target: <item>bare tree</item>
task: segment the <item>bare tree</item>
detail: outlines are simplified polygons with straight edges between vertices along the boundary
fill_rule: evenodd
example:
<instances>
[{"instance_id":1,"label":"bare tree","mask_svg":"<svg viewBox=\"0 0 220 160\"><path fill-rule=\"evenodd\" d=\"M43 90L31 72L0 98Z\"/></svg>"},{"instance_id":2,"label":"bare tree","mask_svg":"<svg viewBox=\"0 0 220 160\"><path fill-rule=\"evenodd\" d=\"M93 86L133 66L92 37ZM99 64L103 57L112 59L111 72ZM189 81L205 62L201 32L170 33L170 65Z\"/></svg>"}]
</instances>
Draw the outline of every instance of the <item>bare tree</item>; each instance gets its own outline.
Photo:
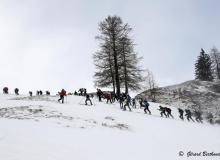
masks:
<instances>
[{"instance_id":1,"label":"bare tree","mask_svg":"<svg viewBox=\"0 0 220 160\"><path fill-rule=\"evenodd\" d=\"M140 83L143 79L141 73L142 71L140 66L138 66L141 57L138 57L133 48L134 46L133 41L129 38L129 34L132 29L127 23L123 25L121 18L116 16L108 16L105 20L99 23L99 27L100 35L96 36L96 38L100 43L100 47L99 51L95 53L93 57L96 68L97 69L94 76L95 78L95 85L102 87L107 87L112 85L114 93L116 89L116 94L119 95L121 91L123 85L127 94L129 90L136 90L140 89Z\"/></svg>"},{"instance_id":2,"label":"bare tree","mask_svg":"<svg viewBox=\"0 0 220 160\"><path fill-rule=\"evenodd\" d=\"M120 44L121 46L121 50L119 58L121 63L120 64L120 80L122 85L124 85L125 89L125 93L127 94L129 93L129 89L133 91L136 91L141 89L141 85L140 83L144 80L142 75L143 69L141 69L142 67L138 65L139 63L142 59L142 57L138 57L137 55L138 54L134 52L134 45L131 39L127 37L123 37Z\"/></svg>"},{"instance_id":3,"label":"bare tree","mask_svg":"<svg viewBox=\"0 0 220 160\"><path fill-rule=\"evenodd\" d=\"M114 77L115 81L116 93L118 96L120 93L120 83L119 66L119 62L118 58L120 53L119 52L119 48L120 39L125 36L129 33L131 29L127 23L125 24L124 25L120 17L116 16L108 16L104 21L100 22L99 27L100 35L99 35L96 37L100 42L101 43L107 46L110 50L112 54L113 59L112 60L113 63L111 63L114 69Z\"/></svg>"},{"instance_id":4,"label":"bare tree","mask_svg":"<svg viewBox=\"0 0 220 160\"><path fill-rule=\"evenodd\" d=\"M212 61L212 67L214 75L214 78L219 79L220 79L220 54L219 50L215 47L213 47L210 52L210 56Z\"/></svg>"},{"instance_id":5,"label":"bare tree","mask_svg":"<svg viewBox=\"0 0 220 160\"><path fill-rule=\"evenodd\" d=\"M144 79L145 79L144 84L145 87L143 88L149 90L150 94L150 99L151 97L152 101L156 101L157 91L158 86L157 85L154 78L153 74L150 70L146 69L146 75Z\"/></svg>"},{"instance_id":6,"label":"bare tree","mask_svg":"<svg viewBox=\"0 0 220 160\"><path fill-rule=\"evenodd\" d=\"M97 51L93 56L95 66L97 70L94 75L95 81L95 86L102 87L107 87L112 86L114 94L115 92L115 79L113 63L112 52L111 47L110 49L109 45L103 44L100 46L101 50Z\"/></svg>"}]
</instances>

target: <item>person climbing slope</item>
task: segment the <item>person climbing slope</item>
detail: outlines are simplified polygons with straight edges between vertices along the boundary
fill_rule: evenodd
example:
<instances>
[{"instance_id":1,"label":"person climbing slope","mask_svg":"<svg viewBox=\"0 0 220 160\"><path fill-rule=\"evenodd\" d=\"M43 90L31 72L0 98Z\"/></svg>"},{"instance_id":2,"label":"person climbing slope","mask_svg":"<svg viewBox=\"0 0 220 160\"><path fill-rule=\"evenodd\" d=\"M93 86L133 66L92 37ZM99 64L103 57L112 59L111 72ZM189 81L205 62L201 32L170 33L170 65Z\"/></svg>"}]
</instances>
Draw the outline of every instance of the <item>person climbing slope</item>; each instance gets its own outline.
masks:
<instances>
[{"instance_id":1,"label":"person climbing slope","mask_svg":"<svg viewBox=\"0 0 220 160\"><path fill-rule=\"evenodd\" d=\"M87 105L87 101L89 101L91 106L92 105L93 105L91 100L89 94L86 95L85 105Z\"/></svg>"},{"instance_id":2,"label":"person climbing slope","mask_svg":"<svg viewBox=\"0 0 220 160\"><path fill-rule=\"evenodd\" d=\"M66 92L63 88L61 91L62 92L58 92L60 96L60 100L59 98L58 101L59 103L61 99L62 103L64 103L64 96L66 96Z\"/></svg>"}]
</instances>

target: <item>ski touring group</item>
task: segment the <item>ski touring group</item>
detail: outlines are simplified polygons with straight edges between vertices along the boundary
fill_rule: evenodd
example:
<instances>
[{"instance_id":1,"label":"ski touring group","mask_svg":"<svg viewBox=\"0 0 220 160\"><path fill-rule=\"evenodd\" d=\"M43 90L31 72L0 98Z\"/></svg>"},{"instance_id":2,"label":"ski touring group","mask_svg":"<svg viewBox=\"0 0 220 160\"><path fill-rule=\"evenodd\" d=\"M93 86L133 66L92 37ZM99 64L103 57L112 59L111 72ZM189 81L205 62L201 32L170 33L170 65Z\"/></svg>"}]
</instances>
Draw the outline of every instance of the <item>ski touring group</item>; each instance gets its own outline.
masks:
<instances>
[{"instance_id":1,"label":"ski touring group","mask_svg":"<svg viewBox=\"0 0 220 160\"><path fill-rule=\"evenodd\" d=\"M99 103L100 102L106 101L107 105L109 103L113 104L112 103L118 102L121 110L124 111L125 111L128 109L130 111L137 108L137 105L136 103L138 100L140 108L142 108L144 109L144 113L147 114L151 115L150 106L150 105L147 100L148 99L139 99L131 98L129 94L127 94L123 93L118 96L112 92L104 92L100 89L97 89L96 95L98 99ZM202 112L198 111L191 111L190 109L186 109L184 110L178 107L179 117L182 120L184 120L184 115L188 122L189 121L203 123ZM85 88L81 88L78 92L76 91L75 90L74 95L82 96L86 96L85 105L89 105L87 103L88 100L90 103L90 105L94 105L93 104L91 100L94 96L93 94L87 94L86 89ZM170 118L175 118L173 117L171 108L167 107L163 107L160 105L158 109L161 117ZM213 118L212 114L210 114L208 120L212 125L213 122ZM194 116L195 120L193 118Z\"/></svg>"},{"instance_id":2,"label":"ski touring group","mask_svg":"<svg viewBox=\"0 0 220 160\"><path fill-rule=\"evenodd\" d=\"M85 88L81 88L77 91L79 92L75 91L72 95L72 93L67 93L65 89L61 89L61 90L62 91L58 92L59 98L57 101L60 103L64 103L64 98L68 95L82 96L85 97L85 101L84 105L93 105L92 99L95 93L97 97L99 102L101 102L106 101L107 105L109 103L111 104L117 102L119 103L120 108L122 111L126 111L128 109L131 113L132 109L137 109L137 105L136 103L138 100L139 104L139 108L143 108L145 114L149 114L150 115L152 114L150 110L150 104L146 99L138 98L140 99L131 98L129 94L127 94L123 93L117 96L117 95L112 92L105 92L100 89L97 89L97 92L92 94L92 93L88 94L86 89ZM201 123L203 123L202 112L200 111L194 110L196 111L191 111L190 109L186 109L184 110L178 107L179 117L182 120L184 120L184 115L188 122L189 121ZM160 112L160 116L166 118L175 118L173 117L171 108L167 107L162 107L164 106L159 105L158 111ZM207 118L209 123L213 124L213 118L214 118L212 114L209 114ZM37 90L36 92L36 96L40 96L44 94L42 90ZM3 90L4 95L9 93L9 91L8 87L4 87ZM19 95L19 89L15 87L14 91L15 95ZM29 96L31 97L33 96L33 92L29 90ZM50 91L45 91L45 95L50 95Z\"/></svg>"}]
</instances>

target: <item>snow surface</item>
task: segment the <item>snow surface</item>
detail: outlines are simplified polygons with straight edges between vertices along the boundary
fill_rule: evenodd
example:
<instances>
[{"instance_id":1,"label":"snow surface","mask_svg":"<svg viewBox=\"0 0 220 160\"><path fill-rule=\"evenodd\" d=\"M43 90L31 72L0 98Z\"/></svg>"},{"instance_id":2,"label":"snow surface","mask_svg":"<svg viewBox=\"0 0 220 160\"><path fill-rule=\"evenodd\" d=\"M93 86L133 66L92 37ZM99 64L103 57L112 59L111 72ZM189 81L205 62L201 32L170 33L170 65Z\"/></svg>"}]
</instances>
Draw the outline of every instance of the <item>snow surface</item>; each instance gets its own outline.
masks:
<instances>
[{"instance_id":1,"label":"snow surface","mask_svg":"<svg viewBox=\"0 0 220 160\"><path fill-rule=\"evenodd\" d=\"M176 107L184 109L199 110L203 113L203 117L207 117L211 112L214 117L214 121L220 121L220 81L212 81L214 82L195 80L191 80L180 84L165 87L159 88L157 90L156 101L159 103L167 104ZM146 91L141 93L136 97L142 98L146 98L150 100L150 94L149 90Z\"/></svg>"},{"instance_id":2,"label":"snow surface","mask_svg":"<svg viewBox=\"0 0 220 160\"><path fill-rule=\"evenodd\" d=\"M85 98L78 96L68 96L63 105L57 102L58 97L54 96L45 96L33 97L9 95L0 95L0 159L3 160L148 160L166 160L189 159L202 159L219 160L220 156L205 157L201 156L197 157L187 157L187 152L220 152L220 126L182 121L178 118L178 114L175 108L172 108L175 119L160 118L158 108L158 104L150 103L150 108L152 115L144 114L142 109L133 109L132 112L120 110L119 104L106 104L106 102L99 102L95 99L93 99L94 106L87 106L83 105ZM185 156L179 156L180 151L184 152Z\"/></svg>"}]
</instances>

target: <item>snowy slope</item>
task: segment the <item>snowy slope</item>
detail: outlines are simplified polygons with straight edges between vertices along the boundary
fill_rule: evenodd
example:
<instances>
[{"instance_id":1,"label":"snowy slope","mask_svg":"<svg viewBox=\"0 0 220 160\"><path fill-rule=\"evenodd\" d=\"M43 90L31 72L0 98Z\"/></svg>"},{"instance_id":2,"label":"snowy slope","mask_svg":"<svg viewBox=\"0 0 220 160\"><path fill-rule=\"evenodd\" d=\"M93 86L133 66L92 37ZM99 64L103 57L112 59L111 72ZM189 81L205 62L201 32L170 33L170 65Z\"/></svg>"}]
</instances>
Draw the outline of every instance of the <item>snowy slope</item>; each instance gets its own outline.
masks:
<instances>
[{"instance_id":1,"label":"snowy slope","mask_svg":"<svg viewBox=\"0 0 220 160\"><path fill-rule=\"evenodd\" d=\"M150 108L152 111L152 115L143 114L143 109L133 109L132 112L126 111L121 111L118 104L107 104L93 99L94 106L80 105L84 103L84 97L72 96L68 96L66 104L61 104L57 103L58 97L54 96L46 97L32 97L8 95L0 95L0 156L1 160L125 160L159 160L164 159L168 160L185 159L195 159L195 157L187 158L187 152L191 151L196 152L220 152L220 126L214 125L193 123L179 120L175 108L173 108L175 119L171 119L161 118L157 109L159 104L151 103ZM218 160L220 156L205 157L201 156L196 159L207 159ZM179 151L182 151L186 154L180 158Z\"/></svg>"},{"instance_id":2,"label":"snowy slope","mask_svg":"<svg viewBox=\"0 0 220 160\"><path fill-rule=\"evenodd\" d=\"M156 101L160 103L167 104L175 107L179 107L184 109L189 108L193 110L201 110L204 114L211 113L214 115L215 119L220 121L220 81L216 81L212 82L195 80L190 80L192 81L187 81L183 83L171 86L158 88L156 92ZM145 91L137 96L138 97L146 97L149 99L150 92L149 91Z\"/></svg>"}]
</instances>

